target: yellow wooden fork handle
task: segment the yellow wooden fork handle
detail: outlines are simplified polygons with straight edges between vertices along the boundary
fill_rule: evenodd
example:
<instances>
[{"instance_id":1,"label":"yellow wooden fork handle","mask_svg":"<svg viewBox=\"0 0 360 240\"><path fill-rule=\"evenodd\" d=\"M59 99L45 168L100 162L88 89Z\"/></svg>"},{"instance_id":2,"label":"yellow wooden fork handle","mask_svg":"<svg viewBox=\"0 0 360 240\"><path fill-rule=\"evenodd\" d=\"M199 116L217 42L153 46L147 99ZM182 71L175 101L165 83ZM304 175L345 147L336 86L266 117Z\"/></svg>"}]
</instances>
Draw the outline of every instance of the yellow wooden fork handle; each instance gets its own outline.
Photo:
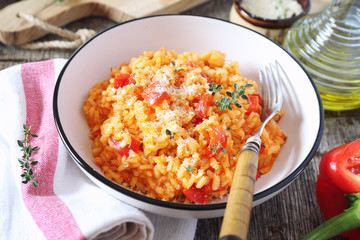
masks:
<instances>
[{"instance_id":1,"label":"yellow wooden fork handle","mask_svg":"<svg viewBox=\"0 0 360 240\"><path fill-rule=\"evenodd\" d=\"M252 207L254 188L256 179L258 162L258 153L251 150L243 150L240 154L237 164L226 208L220 233L220 240L245 240L247 237Z\"/></svg>"}]
</instances>

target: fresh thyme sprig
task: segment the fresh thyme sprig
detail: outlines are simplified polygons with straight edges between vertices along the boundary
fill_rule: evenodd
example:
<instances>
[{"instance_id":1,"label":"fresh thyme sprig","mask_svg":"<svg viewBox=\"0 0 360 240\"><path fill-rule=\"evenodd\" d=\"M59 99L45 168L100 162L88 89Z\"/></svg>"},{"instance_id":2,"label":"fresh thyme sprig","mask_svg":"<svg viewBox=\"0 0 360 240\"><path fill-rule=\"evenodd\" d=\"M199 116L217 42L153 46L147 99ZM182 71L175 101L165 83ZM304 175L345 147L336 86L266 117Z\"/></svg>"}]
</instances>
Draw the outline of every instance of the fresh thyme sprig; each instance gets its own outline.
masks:
<instances>
[{"instance_id":1,"label":"fresh thyme sprig","mask_svg":"<svg viewBox=\"0 0 360 240\"><path fill-rule=\"evenodd\" d=\"M236 101L238 100L235 100L231 101L231 99L227 97L223 97L220 101L216 101L215 104L219 106L220 106L220 110L224 111L228 108L229 110L233 110L232 109L231 105L234 105L240 108L243 107Z\"/></svg>"},{"instance_id":2,"label":"fresh thyme sprig","mask_svg":"<svg viewBox=\"0 0 360 240\"><path fill-rule=\"evenodd\" d=\"M216 154L218 154L218 149L222 149L220 150L225 154L227 153L224 147L220 144L217 145L215 144L214 143L212 148L209 149Z\"/></svg>"},{"instance_id":3,"label":"fresh thyme sprig","mask_svg":"<svg viewBox=\"0 0 360 240\"><path fill-rule=\"evenodd\" d=\"M232 107L230 106L234 105L239 108L241 108L242 107L240 103L238 103L237 99L240 97L245 100L249 99L248 98L245 94L245 90L253 86L252 84L247 84L240 87L235 82L234 86L235 90L236 91L232 92L227 91L226 93L228 97L223 97L220 101L216 101L215 104L219 106L222 111L224 111L228 108L230 110L232 110ZM231 97L232 99L228 98Z\"/></svg>"},{"instance_id":4,"label":"fresh thyme sprig","mask_svg":"<svg viewBox=\"0 0 360 240\"><path fill-rule=\"evenodd\" d=\"M240 97L246 100L249 98L245 95L245 90L248 88L253 87L253 84L247 84L240 87L236 83L234 84L235 92L232 93L232 96L234 99L233 94L235 93L236 98Z\"/></svg>"},{"instance_id":5,"label":"fresh thyme sprig","mask_svg":"<svg viewBox=\"0 0 360 240\"><path fill-rule=\"evenodd\" d=\"M216 83L212 82L213 83L209 84L209 91L212 91L212 95L214 96L216 92L222 90L223 88L222 89L222 85L219 84L218 86Z\"/></svg>"},{"instance_id":6,"label":"fresh thyme sprig","mask_svg":"<svg viewBox=\"0 0 360 240\"><path fill-rule=\"evenodd\" d=\"M18 160L22 169L22 173L21 176L23 179L22 183L27 184L28 182L32 182L35 187L39 187L39 182L35 180L35 176L33 174L32 166L34 166L39 162L37 161L31 161L30 158L33 152L38 148L37 146L33 147L31 147L30 142L30 136L35 138L39 136L36 135L31 133L31 126L27 127L24 123L23 127L23 131L25 136L25 140L18 140L17 142L19 147L21 147L21 152L22 150L23 154L22 158L19 158Z\"/></svg>"}]
</instances>

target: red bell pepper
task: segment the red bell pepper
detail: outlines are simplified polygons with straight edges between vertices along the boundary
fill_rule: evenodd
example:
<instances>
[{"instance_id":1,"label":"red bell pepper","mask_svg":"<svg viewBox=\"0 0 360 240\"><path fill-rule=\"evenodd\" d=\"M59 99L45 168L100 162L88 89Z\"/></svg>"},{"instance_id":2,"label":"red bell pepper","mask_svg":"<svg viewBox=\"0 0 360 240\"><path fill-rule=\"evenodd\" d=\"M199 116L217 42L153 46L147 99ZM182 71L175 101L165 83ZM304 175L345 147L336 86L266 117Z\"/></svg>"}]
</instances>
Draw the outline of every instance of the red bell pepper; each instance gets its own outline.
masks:
<instances>
[{"instance_id":1,"label":"red bell pepper","mask_svg":"<svg viewBox=\"0 0 360 240\"><path fill-rule=\"evenodd\" d=\"M185 189L182 190L182 191L188 200L189 200L196 203L203 204L207 204L208 202L207 198L207 194L200 189L196 188L195 184L190 187L191 188Z\"/></svg>"},{"instance_id":2,"label":"red bell pepper","mask_svg":"<svg viewBox=\"0 0 360 240\"><path fill-rule=\"evenodd\" d=\"M160 104L163 100L170 98L170 96L166 88L162 82L156 81L157 82L153 82L148 88L146 88L142 94L142 95L147 101L150 105L156 105Z\"/></svg>"},{"instance_id":3,"label":"red bell pepper","mask_svg":"<svg viewBox=\"0 0 360 240\"><path fill-rule=\"evenodd\" d=\"M200 119L202 120L206 118L207 116L207 112L212 102L212 95L208 93L204 95L204 96L200 101L198 106L196 110L196 116Z\"/></svg>"},{"instance_id":4,"label":"red bell pepper","mask_svg":"<svg viewBox=\"0 0 360 240\"><path fill-rule=\"evenodd\" d=\"M253 94L248 96L248 100L249 106L247 111L250 112L248 113L255 112L260 113L261 112L261 108L263 105L263 100L259 94Z\"/></svg>"},{"instance_id":5,"label":"red bell pepper","mask_svg":"<svg viewBox=\"0 0 360 240\"><path fill-rule=\"evenodd\" d=\"M136 83L135 79L133 74L123 73L118 73L114 78L114 88L116 89L121 88L132 83Z\"/></svg>"},{"instance_id":6,"label":"red bell pepper","mask_svg":"<svg viewBox=\"0 0 360 240\"><path fill-rule=\"evenodd\" d=\"M351 240L360 239L360 139L338 147L325 154L321 160L319 168L319 174L316 186L316 195L318 204L324 216L327 221L305 236L303 239L328 239L339 234Z\"/></svg>"},{"instance_id":7,"label":"red bell pepper","mask_svg":"<svg viewBox=\"0 0 360 240\"><path fill-rule=\"evenodd\" d=\"M212 182L210 182L202 187L201 189L196 188L195 184L193 184L190 188L186 189L184 188L182 191L188 200L189 200L196 203L203 204L207 204L208 202L208 195L212 193L218 192L224 190L224 189L221 185L217 190L213 190L212 187Z\"/></svg>"},{"instance_id":8,"label":"red bell pepper","mask_svg":"<svg viewBox=\"0 0 360 240\"><path fill-rule=\"evenodd\" d=\"M130 150L134 151L132 152L137 152L141 144L141 142L135 138L133 137L131 137L131 141L130 144L129 144L124 147L120 147L120 142L118 142L111 134L111 140L113 144L113 146L116 152L118 152L121 156L125 155L127 158L129 155Z\"/></svg>"},{"instance_id":9,"label":"red bell pepper","mask_svg":"<svg viewBox=\"0 0 360 240\"><path fill-rule=\"evenodd\" d=\"M209 158L217 156L221 151L225 153L226 155L226 151L225 149L227 141L227 135L225 131L222 128L218 127L214 127L216 128L211 128L209 132L210 138L210 142L207 149L206 154L207 157Z\"/></svg>"}]
</instances>

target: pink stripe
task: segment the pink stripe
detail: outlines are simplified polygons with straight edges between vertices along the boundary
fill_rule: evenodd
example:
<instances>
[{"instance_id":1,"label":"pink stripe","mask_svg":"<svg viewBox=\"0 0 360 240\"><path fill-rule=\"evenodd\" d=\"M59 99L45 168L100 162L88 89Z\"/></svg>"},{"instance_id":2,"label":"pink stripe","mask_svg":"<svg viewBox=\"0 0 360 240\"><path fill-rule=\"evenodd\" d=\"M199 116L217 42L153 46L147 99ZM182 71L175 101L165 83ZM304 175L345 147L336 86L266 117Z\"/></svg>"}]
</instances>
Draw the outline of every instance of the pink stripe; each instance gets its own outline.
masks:
<instances>
[{"instance_id":1,"label":"pink stripe","mask_svg":"<svg viewBox=\"0 0 360 240\"><path fill-rule=\"evenodd\" d=\"M59 142L58 136L54 122L52 110L52 98L55 81L55 77L54 60L32 63L22 65L21 72L26 100L26 126L32 126L33 133L38 135L38 138L32 138L31 143L32 147L37 146L40 148L34 152L33 159L39 163L34 167L34 174L40 185L36 188L30 183L22 185L22 190L23 200L33 218L47 239L85 239L73 216L69 209L61 199L55 195L53 187L54 177L57 161Z\"/></svg>"}]
</instances>

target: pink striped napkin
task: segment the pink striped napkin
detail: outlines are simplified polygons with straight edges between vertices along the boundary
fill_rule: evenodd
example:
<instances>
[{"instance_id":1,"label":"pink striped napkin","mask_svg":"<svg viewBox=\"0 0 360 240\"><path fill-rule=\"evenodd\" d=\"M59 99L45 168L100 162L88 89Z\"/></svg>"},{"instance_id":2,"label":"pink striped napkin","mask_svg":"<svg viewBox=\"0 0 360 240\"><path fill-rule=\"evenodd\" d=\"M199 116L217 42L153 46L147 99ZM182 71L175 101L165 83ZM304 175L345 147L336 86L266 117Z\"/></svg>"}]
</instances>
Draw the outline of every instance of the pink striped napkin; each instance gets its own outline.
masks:
<instances>
[{"instance_id":1,"label":"pink striped napkin","mask_svg":"<svg viewBox=\"0 0 360 240\"><path fill-rule=\"evenodd\" d=\"M56 79L66 60L62 59L44 61L19 65L0 71L0 107L1 111L0 126L0 239L148 239L193 239L195 231L197 220L193 219L179 219L164 217L143 212L120 201L105 193L88 179L70 158L57 133L52 112L52 101L53 91ZM36 189L31 183L22 184L20 163L16 160L22 156L21 150L16 141L24 138L23 125L32 126L32 132L40 137L31 139L31 147L39 146L32 157L33 161L38 161L34 175L40 184Z\"/></svg>"}]
</instances>

